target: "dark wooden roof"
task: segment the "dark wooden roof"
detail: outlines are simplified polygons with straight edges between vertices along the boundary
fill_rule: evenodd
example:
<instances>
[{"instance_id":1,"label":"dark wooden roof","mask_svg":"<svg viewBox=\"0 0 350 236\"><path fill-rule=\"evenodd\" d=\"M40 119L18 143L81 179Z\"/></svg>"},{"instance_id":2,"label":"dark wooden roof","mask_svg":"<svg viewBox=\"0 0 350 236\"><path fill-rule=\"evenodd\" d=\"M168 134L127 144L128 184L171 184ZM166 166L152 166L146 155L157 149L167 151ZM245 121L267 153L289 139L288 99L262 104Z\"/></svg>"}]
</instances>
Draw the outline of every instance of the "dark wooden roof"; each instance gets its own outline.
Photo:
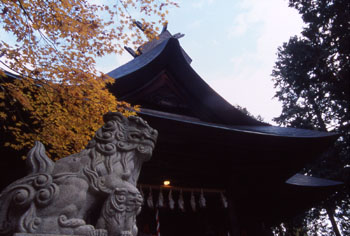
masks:
<instances>
[{"instance_id":1,"label":"dark wooden roof","mask_svg":"<svg viewBox=\"0 0 350 236\"><path fill-rule=\"evenodd\" d=\"M236 109L219 95L208 85L200 77L192 68L186 60L181 50L178 39L173 38L164 41L153 49L143 54L126 64L107 74L116 79L116 82L110 90L120 99L128 101L135 104L141 104L143 107L183 115L192 116L201 120L220 124L243 125L263 125L262 123L245 115L240 111Z\"/></svg>"},{"instance_id":2,"label":"dark wooden roof","mask_svg":"<svg viewBox=\"0 0 350 236\"><path fill-rule=\"evenodd\" d=\"M303 129L295 128L272 126L267 124L251 125L232 125L220 124L202 121L200 119L193 117L185 116L163 112L142 108L141 107L140 115L145 115L182 122L191 124L196 125L228 130L235 132L239 132L248 133L259 135L267 135L281 137L307 138L333 138L338 136L334 133Z\"/></svg>"},{"instance_id":3,"label":"dark wooden roof","mask_svg":"<svg viewBox=\"0 0 350 236\"><path fill-rule=\"evenodd\" d=\"M307 187L315 187L313 188L325 187L334 186L343 184L342 182L325 179L310 176L306 176L301 174L295 174L295 175L287 180L286 183L292 185Z\"/></svg>"}]
</instances>

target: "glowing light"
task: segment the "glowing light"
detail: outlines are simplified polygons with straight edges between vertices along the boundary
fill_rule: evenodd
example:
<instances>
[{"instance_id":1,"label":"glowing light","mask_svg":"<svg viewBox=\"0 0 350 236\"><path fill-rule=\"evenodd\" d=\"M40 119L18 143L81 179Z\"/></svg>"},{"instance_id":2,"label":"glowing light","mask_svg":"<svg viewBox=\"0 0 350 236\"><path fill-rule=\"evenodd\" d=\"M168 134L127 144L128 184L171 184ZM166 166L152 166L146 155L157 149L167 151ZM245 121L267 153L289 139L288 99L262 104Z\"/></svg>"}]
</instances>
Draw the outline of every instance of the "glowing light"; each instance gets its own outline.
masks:
<instances>
[{"instance_id":1,"label":"glowing light","mask_svg":"<svg viewBox=\"0 0 350 236\"><path fill-rule=\"evenodd\" d=\"M166 186L169 186L170 185L170 181L168 180L166 180L162 183Z\"/></svg>"}]
</instances>

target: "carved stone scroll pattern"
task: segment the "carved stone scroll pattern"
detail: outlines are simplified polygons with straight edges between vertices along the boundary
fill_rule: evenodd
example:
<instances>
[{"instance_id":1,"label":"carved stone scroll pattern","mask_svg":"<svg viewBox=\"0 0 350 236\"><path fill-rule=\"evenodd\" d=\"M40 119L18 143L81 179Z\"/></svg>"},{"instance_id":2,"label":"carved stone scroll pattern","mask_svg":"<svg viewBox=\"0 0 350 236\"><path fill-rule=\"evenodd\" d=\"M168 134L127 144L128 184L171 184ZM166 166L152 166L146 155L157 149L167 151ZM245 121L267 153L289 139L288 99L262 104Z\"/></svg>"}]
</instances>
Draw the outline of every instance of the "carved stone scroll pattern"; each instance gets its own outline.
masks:
<instances>
[{"instance_id":1,"label":"carved stone scroll pattern","mask_svg":"<svg viewBox=\"0 0 350 236\"><path fill-rule=\"evenodd\" d=\"M34 148L28 153L27 162L30 172L28 176L16 181L7 187L0 195L0 235L10 235L14 233L49 234L98 236L137 236L136 215L140 212L143 199L136 187L136 183L141 169L142 163L150 158L157 138L157 131L151 128L145 121L138 117L125 117L118 113L109 112L104 117L104 125L97 131L95 136L89 143L87 148L76 154L61 159L55 163L46 156L44 147L40 142L36 142ZM93 218L88 214L95 214L100 215L97 220L97 224L88 221ZM102 209L96 208L103 205Z\"/></svg>"}]
</instances>

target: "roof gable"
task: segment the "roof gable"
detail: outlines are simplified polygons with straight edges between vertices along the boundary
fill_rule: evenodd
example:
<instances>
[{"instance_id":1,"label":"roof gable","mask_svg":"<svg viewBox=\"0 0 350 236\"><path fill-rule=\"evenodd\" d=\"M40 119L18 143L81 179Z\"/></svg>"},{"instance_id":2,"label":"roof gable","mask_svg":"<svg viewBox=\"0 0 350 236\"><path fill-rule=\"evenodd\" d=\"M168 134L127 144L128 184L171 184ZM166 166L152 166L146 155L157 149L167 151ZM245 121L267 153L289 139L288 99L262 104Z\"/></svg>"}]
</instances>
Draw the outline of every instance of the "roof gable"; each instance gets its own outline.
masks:
<instances>
[{"instance_id":1,"label":"roof gable","mask_svg":"<svg viewBox=\"0 0 350 236\"><path fill-rule=\"evenodd\" d=\"M218 94L194 71L185 58L178 40L174 38L169 38L150 50L124 65L107 74L116 79L115 84L111 87L111 91L120 99L125 100L134 104L140 104L144 107L181 115L193 115L194 117L207 122L232 125L266 125L248 116L230 104ZM153 104L143 102L152 95L149 93L158 94L159 99L155 99ZM137 92L137 98L134 96Z\"/></svg>"}]
</instances>

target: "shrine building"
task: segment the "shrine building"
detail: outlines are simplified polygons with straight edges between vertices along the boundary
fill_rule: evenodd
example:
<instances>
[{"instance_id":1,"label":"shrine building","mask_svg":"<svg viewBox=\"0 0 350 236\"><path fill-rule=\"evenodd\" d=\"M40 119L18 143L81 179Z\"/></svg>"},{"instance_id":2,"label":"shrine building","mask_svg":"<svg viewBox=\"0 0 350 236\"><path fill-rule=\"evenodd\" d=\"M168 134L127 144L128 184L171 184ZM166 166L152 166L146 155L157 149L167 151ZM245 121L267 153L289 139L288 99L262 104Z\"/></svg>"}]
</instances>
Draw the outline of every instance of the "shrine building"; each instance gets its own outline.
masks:
<instances>
[{"instance_id":1,"label":"shrine building","mask_svg":"<svg viewBox=\"0 0 350 236\"><path fill-rule=\"evenodd\" d=\"M138 114L160 133L152 159L143 165L139 180L139 186L145 196L145 204L138 218L140 235L148 235L155 234L158 225L162 236L228 235L237 236L272 235L269 231L270 227L309 208L336 190L343 183L297 174L303 167L326 151L338 138L337 134L301 129L272 126L252 118L230 104L212 89L191 67L191 59L180 45L179 40L182 34L171 35L165 27L157 40L152 41L140 47L137 54L130 49L126 48L135 58L107 74L116 80L110 90L119 100L123 100L135 105L141 105L141 110ZM165 180L170 181L170 186L162 185ZM183 207L178 201L183 198ZM156 221L156 211L160 212ZM206 201L203 207L203 197ZM149 206L150 200L154 206Z\"/></svg>"}]
</instances>

